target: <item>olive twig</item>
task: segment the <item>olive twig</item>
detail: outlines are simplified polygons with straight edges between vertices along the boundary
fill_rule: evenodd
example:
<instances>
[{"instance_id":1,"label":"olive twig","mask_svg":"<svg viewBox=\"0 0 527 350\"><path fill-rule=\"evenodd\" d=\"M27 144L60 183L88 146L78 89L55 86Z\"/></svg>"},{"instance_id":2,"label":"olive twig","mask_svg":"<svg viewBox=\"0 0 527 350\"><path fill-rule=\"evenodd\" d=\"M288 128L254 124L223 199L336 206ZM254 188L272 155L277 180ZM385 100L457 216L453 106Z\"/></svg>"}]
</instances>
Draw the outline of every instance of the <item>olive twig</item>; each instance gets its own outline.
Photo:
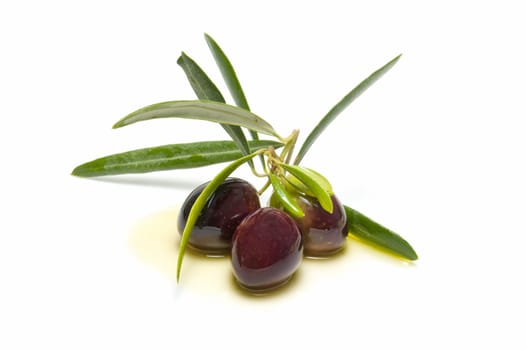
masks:
<instances>
[{"instance_id":1,"label":"olive twig","mask_svg":"<svg viewBox=\"0 0 527 350\"><path fill-rule=\"evenodd\" d=\"M282 151L280 157L285 163L289 163L299 134L299 130L298 129L294 129L292 133L286 138L286 142Z\"/></svg>"},{"instance_id":2,"label":"olive twig","mask_svg":"<svg viewBox=\"0 0 527 350\"><path fill-rule=\"evenodd\" d=\"M278 287L288 281L298 268L303 257L327 257L345 249L348 234L407 260L416 260L418 256L410 245L399 235L339 201L328 179L313 169L298 165L318 138L336 118L357 98L398 62L400 54L372 73L350 91L329 110L307 136L293 157L300 130L295 129L286 137L280 136L271 124L251 111L231 62L216 42L209 35L204 36L236 105L227 104L218 88L195 61L183 53L177 62L183 69L198 100L178 100L155 103L139 109L120 119L112 128L118 128L139 122L161 118L193 119L216 123L222 126L232 140L214 140L174 144L138 149L106 156L77 166L73 171L73 175L85 177L193 168L231 162L208 182L200 186L189 194L178 215L178 230L181 236L175 276L178 282L187 245L205 254L230 254L233 274L239 285L255 293ZM249 163L253 175L266 181L259 191L247 181L229 176L245 163ZM261 207L260 197L271 186L271 192L268 207ZM260 158L263 167L257 169L252 161L256 157ZM260 140L258 134L269 136L273 139ZM244 128L250 132L252 140L247 140Z\"/></svg>"},{"instance_id":3,"label":"olive twig","mask_svg":"<svg viewBox=\"0 0 527 350\"><path fill-rule=\"evenodd\" d=\"M262 188L258 191L258 195L261 196L267 189L271 184L271 183L270 179L268 179Z\"/></svg>"}]
</instances>

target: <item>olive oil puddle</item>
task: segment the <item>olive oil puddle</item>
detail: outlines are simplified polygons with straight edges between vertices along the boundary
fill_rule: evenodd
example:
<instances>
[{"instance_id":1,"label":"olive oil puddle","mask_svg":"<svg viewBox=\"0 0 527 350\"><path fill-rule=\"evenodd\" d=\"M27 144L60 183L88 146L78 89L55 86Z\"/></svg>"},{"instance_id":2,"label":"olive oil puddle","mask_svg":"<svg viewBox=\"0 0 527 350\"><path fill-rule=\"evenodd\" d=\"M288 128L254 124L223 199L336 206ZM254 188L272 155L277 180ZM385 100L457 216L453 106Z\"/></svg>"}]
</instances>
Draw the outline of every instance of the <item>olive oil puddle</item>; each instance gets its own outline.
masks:
<instances>
[{"instance_id":1,"label":"olive oil puddle","mask_svg":"<svg viewBox=\"0 0 527 350\"><path fill-rule=\"evenodd\" d=\"M308 287L310 283L316 283L322 279L327 280L327 275L335 275L339 278L349 275L350 271L366 256L376 255L375 259L381 258L405 265L410 264L377 252L365 245L355 243L355 239L350 239L344 250L330 257L319 259L305 258L297 271L285 285L270 291L254 294L239 286L231 273L230 256L216 257L208 257L187 248L183 262L180 280L177 288L183 288L193 293L218 297L224 296L229 297L235 296L254 299L268 299L296 293ZM176 281L176 272L179 244L179 234L177 228L177 218L180 207L176 206L144 217L134 224L129 234L129 248L138 259L170 280ZM266 298L257 298L262 296Z\"/></svg>"}]
</instances>

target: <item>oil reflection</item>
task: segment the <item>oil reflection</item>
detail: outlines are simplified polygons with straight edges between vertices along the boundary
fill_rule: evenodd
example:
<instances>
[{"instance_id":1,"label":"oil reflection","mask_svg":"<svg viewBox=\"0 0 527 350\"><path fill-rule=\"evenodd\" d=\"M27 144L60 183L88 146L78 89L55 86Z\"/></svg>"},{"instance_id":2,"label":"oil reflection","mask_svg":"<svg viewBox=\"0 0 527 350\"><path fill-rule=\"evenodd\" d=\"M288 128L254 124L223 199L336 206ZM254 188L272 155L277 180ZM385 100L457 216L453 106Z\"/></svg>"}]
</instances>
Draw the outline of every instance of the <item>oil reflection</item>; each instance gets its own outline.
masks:
<instances>
[{"instance_id":1,"label":"oil reflection","mask_svg":"<svg viewBox=\"0 0 527 350\"><path fill-rule=\"evenodd\" d=\"M372 259L383 261L391 265L412 267L415 263L398 258L370 246L350 236L345 248L331 257L317 258L305 258L300 268L286 284L272 290L256 293L248 291L237 283L231 271L230 258L226 256L205 256L189 248L185 254L180 282L177 288L189 289L191 293L212 296L235 297L257 301L272 300L297 293L317 283L333 278L339 279L346 278L353 274L353 270L366 259ZM174 207L149 215L136 222L129 233L129 246L131 251L139 260L170 280L176 282L176 271L179 242L179 235L177 229L177 218L179 207Z\"/></svg>"}]
</instances>

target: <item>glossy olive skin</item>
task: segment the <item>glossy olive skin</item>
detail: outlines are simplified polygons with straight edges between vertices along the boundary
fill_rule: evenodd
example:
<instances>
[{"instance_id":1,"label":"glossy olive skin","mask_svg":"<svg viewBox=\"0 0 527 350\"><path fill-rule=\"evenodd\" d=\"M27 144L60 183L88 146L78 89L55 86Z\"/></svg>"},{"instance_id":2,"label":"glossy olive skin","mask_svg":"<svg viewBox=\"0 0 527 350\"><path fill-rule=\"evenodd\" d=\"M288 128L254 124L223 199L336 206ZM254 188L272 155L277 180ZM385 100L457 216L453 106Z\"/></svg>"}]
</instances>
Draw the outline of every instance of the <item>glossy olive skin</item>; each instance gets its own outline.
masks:
<instances>
[{"instance_id":1,"label":"glossy olive skin","mask_svg":"<svg viewBox=\"0 0 527 350\"><path fill-rule=\"evenodd\" d=\"M251 184L244 180L236 178L228 178L220 185L206 203L194 227L191 232L188 243L190 247L200 252L210 255L225 255L230 252L232 244L232 236L239 223L248 215L260 208L260 203L257 191ZM192 206L196 200L208 183L199 186L190 193L183 204L178 216L178 229L181 235L186 224Z\"/></svg>"},{"instance_id":2,"label":"glossy olive skin","mask_svg":"<svg viewBox=\"0 0 527 350\"><path fill-rule=\"evenodd\" d=\"M335 195L331 196L333 204L333 212L329 213L324 210L316 198L297 193L296 201L306 216L294 219L303 235L304 245L304 255L308 257L324 257L332 255L343 249L345 245L348 233L346 213L343 206ZM276 207L282 207L274 195L271 198L270 205Z\"/></svg>"},{"instance_id":3,"label":"glossy olive skin","mask_svg":"<svg viewBox=\"0 0 527 350\"><path fill-rule=\"evenodd\" d=\"M294 220L287 213L275 208L261 208L244 219L234 232L231 259L234 276L241 286L251 291L258 292L276 288L287 282L298 268L302 260L303 252L302 236Z\"/></svg>"}]
</instances>

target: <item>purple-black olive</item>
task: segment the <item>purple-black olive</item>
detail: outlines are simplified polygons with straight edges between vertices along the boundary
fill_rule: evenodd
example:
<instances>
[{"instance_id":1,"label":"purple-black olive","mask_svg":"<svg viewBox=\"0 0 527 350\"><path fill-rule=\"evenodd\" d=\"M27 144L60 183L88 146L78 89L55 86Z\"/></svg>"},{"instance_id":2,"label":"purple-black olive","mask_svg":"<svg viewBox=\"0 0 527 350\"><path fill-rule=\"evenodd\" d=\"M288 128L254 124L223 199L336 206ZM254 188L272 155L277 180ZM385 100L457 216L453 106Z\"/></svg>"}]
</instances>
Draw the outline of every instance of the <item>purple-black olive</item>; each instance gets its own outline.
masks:
<instances>
[{"instance_id":1,"label":"purple-black olive","mask_svg":"<svg viewBox=\"0 0 527 350\"><path fill-rule=\"evenodd\" d=\"M304 242L304 255L310 257L324 257L332 255L343 249L345 245L348 232L346 216L344 207L335 195L331 196L333 204L333 213L325 212L316 198L297 193L295 195L296 202L303 211L305 215L295 220L302 234ZM270 205L278 208L283 208L273 193L270 201Z\"/></svg>"},{"instance_id":2,"label":"purple-black olive","mask_svg":"<svg viewBox=\"0 0 527 350\"><path fill-rule=\"evenodd\" d=\"M300 265L303 254L302 236L297 225L289 215L277 208L261 208L245 218L237 228L234 234L231 258L234 276L241 286L252 291L261 291L275 288L285 283L289 280Z\"/></svg>"},{"instance_id":3,"label":"purple-black olive","mask_svg":"<svg viewBox=\"0 0 527 350\"><path fill-rule=\"evenodd\" d=\"M219 186L206 203L200 214L194 227L191 232L188 243L190 247L203 253L213 255L224 255L229 253L232 245L232 236L239 223L248 215L260 208L260 203L257 191L251 184L244 180L236 178L228 178ZM187 222L190 211L197 198L201 193L208 183L199 186L191 192L184 202L178 217L178 229L181 235Z\"/></svg>"}]
</instances>

